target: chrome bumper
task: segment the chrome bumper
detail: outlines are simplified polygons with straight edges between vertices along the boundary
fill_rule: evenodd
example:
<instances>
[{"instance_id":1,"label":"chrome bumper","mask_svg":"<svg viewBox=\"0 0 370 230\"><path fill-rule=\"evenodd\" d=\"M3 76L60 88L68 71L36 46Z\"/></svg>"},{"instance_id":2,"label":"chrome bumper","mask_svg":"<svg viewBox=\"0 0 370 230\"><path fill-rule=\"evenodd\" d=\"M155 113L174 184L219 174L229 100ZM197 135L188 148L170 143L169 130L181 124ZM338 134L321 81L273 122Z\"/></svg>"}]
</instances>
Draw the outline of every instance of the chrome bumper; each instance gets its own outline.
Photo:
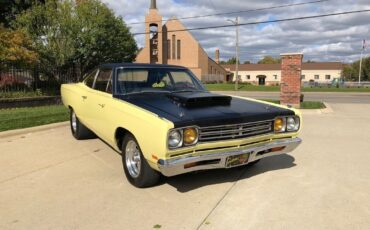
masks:
<instances>
[{"instance_id":1,"label":"chrome bumper","mask_svg":"<svg viewBox=\"0 0 370 230\"><path fill-rule=\"evenodd\" d=\"M168 176L173 176L190 172L194 171L214 169L221 168L231 168L226 166L226 159L230 156L232 156L249 153L249 157L247 162L237 166L245 165L249 163L266 157L287 153L292 151L303 141L299 138L290 138L286 139L275 140L267 143L258 144L252 147L229 151L222 151L214 153L197 156L193 156L181 158L165 160L160 159L157 163L160 171L163 175Z\"/></svg>"}]
</instances>

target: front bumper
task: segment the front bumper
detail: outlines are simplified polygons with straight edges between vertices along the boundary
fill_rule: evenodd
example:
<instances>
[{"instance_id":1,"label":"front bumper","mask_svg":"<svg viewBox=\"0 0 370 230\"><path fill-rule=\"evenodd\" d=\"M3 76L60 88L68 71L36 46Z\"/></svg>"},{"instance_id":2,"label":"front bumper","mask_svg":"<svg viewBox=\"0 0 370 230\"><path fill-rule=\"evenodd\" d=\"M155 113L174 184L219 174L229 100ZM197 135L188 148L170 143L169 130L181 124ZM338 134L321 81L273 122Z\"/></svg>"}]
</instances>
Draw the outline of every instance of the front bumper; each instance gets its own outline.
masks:
<instances>
[{"instance_id":1,"label":"front bumper","mask_svg":"<svg viewBox=\"0 0 370 230\"><path fill-rule=\"evenodd\" d=\"M249 153L248 161L236 166L244 165L257 160L267 157L291 152L303 141L299 138L288 138L286 139L281 139L255 145L252 147L234 150L225 151L221 151L214 153L197 156L191 156L180 158L165 160L160 159L157 163L160 171L163 175L168 176L173 176L190 172L194 171L214 169L221 168L231 168L226 166L226 159L231 156Z\"/></svg>"}]
</instances>

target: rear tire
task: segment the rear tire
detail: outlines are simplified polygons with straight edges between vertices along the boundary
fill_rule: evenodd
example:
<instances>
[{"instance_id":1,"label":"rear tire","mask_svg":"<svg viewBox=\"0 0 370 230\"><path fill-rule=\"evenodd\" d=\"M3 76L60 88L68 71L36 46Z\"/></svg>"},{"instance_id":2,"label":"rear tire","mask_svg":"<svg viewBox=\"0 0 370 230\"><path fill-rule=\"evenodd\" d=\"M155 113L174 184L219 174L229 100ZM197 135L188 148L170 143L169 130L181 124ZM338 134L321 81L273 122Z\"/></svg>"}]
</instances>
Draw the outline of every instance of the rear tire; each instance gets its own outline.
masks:
<instances>
[{"instance_id":1,"label":"rear tire","mask_svg":"<svg viewBox=\"0 0 370 230\"><path fill-rule=\"evenodd\" d=\"M89 129L80 122L76 114L73 109L70 109L70 124L72 135L78 140L91 139L96 137L96 135Z\"/></svg>"},{"instance_id":2,"label":"rear tire","mask_svg":"<svg viewBox=\"0 0 370 230\"><path fill-rule=\"evenodd\" d=\"M122 159L124 171L128 181L136 187L141 188L149 187L154 185L158 183L160 177L160 173L151 168L147 161L144 157L138 144L135 138L130 134L126 134L123 140L122 145Z\"/></svg>"}]
</instances>

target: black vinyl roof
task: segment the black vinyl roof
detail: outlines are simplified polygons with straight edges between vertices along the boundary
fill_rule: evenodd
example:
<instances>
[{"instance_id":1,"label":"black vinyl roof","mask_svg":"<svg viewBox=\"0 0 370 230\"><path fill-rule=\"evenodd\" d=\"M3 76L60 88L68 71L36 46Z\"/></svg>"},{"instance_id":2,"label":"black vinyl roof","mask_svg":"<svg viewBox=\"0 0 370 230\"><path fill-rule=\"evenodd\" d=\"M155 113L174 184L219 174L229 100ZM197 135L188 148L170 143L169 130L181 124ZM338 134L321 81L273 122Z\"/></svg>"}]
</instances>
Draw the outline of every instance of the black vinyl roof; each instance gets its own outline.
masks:
<instances>
[{"instance_id":1,"label":"black vinyl roof","mask_svg":"<svg viewBox=\"0 0 370 230\"><path fill-rule=\"evenodd\" d=\"M187 69L186 67L173 65L155 64L136 63L105 63L98 66L101 68L120 68L118 67L128 68L132 67L133 68L172 68L183 69Z\"/></svg>"}]
</instances>

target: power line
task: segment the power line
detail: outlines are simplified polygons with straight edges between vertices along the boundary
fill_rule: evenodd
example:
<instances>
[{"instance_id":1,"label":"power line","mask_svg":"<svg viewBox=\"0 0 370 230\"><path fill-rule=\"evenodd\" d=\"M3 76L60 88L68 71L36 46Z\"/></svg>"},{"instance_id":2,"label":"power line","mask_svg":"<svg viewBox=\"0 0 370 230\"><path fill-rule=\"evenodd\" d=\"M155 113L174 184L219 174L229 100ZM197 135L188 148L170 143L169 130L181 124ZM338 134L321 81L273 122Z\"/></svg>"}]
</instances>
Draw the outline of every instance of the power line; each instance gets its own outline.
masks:
<instances>
[{"instance_id":1,"label":"power line","mask_svg":"<svg viewBox=\"0 0 370 230\"><path fill-rule=\"evenodd\" d=\"M290 21L302 20L327 17L333 16L344 15L359 13L361 13L370 12L370 8L365 10L347 11L343 12L326 14L316 15L307 16L301 17L289 18L273 20L264 21L260 21L245 23L239 23L238 26L242 26L253 25L261 24L276 23ZM225 25L211 26L205 27L201 27L185 29L172 30L166 31L167 33L174 32L192 31L199 30L215 29L220 28L234 27L237 25L232 24L229 24ZM149 34L152 32L144 32L140 33L133 33L134 36L139 35ZM164 33L162 32L156 32L159 33Z\"/></svg>"},{"instance_id":2,"label":"power line","mask_svg":"<svg viewBox=\"0 0 370 230\"><path fill-rule=\"evenodd\" d=\"M194 16L183 17L174 19L172 18L166 20L166 19L161 20L157 21L153 21L152 23L167 21L178 20L185 20L199 18L211 17L213 16L228 15L244 13L259 11L276 9L290 7L295 6L299 6L311 4L320 3L329 1L331 0L315 0L317 1L304 2L300 3L288 4L275 6L262 8L253 9L237 11L228 12L211 14ZM128 23L125 25L131 25L144 24L147 22L136 22L132 23Z\"/></svg>"}]
</instances>

